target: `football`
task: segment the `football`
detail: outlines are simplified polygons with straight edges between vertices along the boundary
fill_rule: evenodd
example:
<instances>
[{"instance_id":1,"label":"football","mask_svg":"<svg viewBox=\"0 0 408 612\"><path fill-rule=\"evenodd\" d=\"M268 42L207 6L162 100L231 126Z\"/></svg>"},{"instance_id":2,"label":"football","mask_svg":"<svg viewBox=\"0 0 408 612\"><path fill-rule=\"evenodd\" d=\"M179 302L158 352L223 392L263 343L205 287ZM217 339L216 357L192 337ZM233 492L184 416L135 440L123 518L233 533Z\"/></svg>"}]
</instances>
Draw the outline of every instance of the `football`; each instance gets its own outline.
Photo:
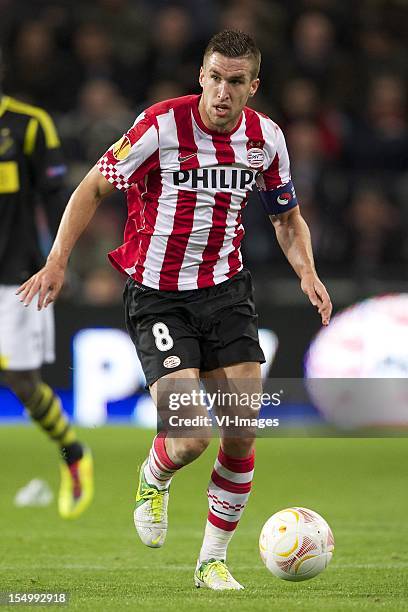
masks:
<instances>
[{"instance_id":1,"label":"football","mask_svg":"<svg viewBox=\"0 0 408 612\"><path fill-rule=\"evenodd\" d=\"M334 538L331 530L324 518L317 513L309 509L301 507L292 507L281 510L270 517L263 526L259 540L260 555L267 569L275 576L282 579L292 581L303 581L314 577L326 568L332 557L334 549Z\"/></svg>"}]
</instances>

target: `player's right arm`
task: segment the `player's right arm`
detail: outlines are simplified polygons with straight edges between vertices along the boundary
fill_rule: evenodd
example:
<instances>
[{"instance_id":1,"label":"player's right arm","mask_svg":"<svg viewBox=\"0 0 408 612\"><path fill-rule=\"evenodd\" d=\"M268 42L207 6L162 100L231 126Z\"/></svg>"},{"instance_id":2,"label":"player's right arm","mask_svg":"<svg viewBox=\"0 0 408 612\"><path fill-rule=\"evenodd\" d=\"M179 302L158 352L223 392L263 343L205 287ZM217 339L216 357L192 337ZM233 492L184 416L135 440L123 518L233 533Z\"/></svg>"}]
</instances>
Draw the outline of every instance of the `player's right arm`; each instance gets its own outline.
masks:
<instances>
[{"instance_id":1,"label":"player's right arm","mask_svg":"<svg viewBox=\"0 0 408 612\"><path fill-rule=\"evenodd\" d=\"M56 238L44 267L18 288L17 293L24 304L28 306L38 293L38 309L40 310L55 300L61 289L70 254L78 239L89 223L102 199L116 189L126 192L130 187L144 177L159 164L158 143L158 127L156 117L147 110L139 115L134 124L123 137L110 147L73 193L62 217Z\"/></svg>"},{"instance_id":2,"label":"player's right arm","mask_svg":"<svg viewBox=\"0 0 408 612\"><path fill-rule=\"evenodd\" d=\"M73 193L64 212L55 240L44 267L22 284L17 291L21 300L26 306L30 304L34 297L38 294L38 309L40 310L56 299L62 287L68 260L74 246L94 215L102 199L115 190L115 186L108 181L95 166L90 171Z\"/></svg>"}]
</instances>

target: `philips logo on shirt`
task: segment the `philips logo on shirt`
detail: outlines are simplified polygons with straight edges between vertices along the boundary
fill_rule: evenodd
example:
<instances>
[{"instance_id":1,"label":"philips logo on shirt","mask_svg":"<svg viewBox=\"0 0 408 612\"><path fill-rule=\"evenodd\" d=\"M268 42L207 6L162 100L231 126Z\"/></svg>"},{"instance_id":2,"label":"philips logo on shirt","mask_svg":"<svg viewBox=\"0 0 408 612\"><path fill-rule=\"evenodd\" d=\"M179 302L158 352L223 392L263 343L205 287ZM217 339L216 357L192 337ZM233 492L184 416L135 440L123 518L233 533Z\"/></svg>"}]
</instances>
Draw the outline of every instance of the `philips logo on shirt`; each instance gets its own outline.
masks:
<instances>
[{"instance_id":1,"label":"philips logo on shirt","mask_svg":"<svg viewBox=\"0 0 408 612\"><path fill-rule=\"evenodd\" d=\"M180 170L172 173L173 180L173 184L191 189L215 189L221 191L235 189L248 191L252 189L255 182L257 172L249 169L240 169L229 167L218 167L214 168L202 168L187 170Z\"/></svg>"}]
</instances>

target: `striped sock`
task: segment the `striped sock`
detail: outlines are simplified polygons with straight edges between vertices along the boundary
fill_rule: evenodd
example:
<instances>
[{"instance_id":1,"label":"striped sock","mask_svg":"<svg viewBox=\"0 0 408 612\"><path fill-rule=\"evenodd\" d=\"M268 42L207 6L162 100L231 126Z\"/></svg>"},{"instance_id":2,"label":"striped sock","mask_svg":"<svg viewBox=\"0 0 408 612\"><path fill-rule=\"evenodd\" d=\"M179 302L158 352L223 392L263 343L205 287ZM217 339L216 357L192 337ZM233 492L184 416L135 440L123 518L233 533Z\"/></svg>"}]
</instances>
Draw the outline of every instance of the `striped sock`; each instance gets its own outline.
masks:
<instances>
[{"instance_id":1,"label":"striped sock","mask_svg":"<svg viewBox=\"0 0 408 612\"><path fill-rule=\"evenodd\" d=\"M160 433L154 438L144 470L144 475L147 482L155 486L160 490L167 489L174 474L174 473L182 467L182 465L176 465L170 458L167 453L165 443L165 434Z\"/></svg>"},{"instance_id":2,"label":"striped sock","mask_svg":"<svg viewBox=\"0 0 408 612\"><path fill-rule=\"evenodd\" d=\"M83 454L82 445L78 442L76 434L62 408L60 401L51 388L46 384L42 382L37 385L33 394L24 404L30 415L38 424L49 437L59 445L64 460L70 465L81 458Z\"/></svg>"},{"instance_id":3,"label":"striped sock","mask_svg":"<svg viewBox=\"0 0 408 612\"><path fill-rule=\"evenodd\" d=\"M254 452L246 458L236 458L228 456L220 447L207 492L209 504L209 510L203 543L200 553L200 562L213 558L225 560L229 543L234 533L248 500L251 488L254 469Z\"/></svg>"}]
</instances>

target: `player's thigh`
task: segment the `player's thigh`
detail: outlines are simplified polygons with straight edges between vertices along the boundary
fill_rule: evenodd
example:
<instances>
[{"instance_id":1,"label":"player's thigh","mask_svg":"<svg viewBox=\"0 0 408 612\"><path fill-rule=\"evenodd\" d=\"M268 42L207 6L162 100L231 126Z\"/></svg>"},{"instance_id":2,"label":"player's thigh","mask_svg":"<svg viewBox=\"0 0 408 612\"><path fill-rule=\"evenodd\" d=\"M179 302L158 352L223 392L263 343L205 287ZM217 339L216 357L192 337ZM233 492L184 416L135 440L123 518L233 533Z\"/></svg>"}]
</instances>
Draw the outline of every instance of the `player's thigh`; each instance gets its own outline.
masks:
<instances>
[{"instance_id":1,"label":"player's thigh","mask_svg":"<svg viewBox=\"0 0 408 612\"><path fill-rule=\"evenodd\" d=\"M36 370L45 362L49 363L54 360L54 318L52 305L38 312L35 302L24 308L15 292L18 286L0 286L0 368L11 370Z\"/></svg>"},{"instance_id":2,"label":"player's thigh","mask_svg":"<svg viewBox=\"0 0 408 612\"><path fill-rule=\"evenodd\" d=\"M200 388L199 369L197 368L185 368L166 374L149 386L150 393L155 404L159 408L162 404L164 400L161 398L165 395L162 390L166 389L185 388L187 391Z\"/></svg>"},{"instance_id":3,"label":"player's thigh","mask_svg":"<svg viewBox=\"0 0 408 612\"><path fill-rule=\"evenodd\" d=\"M243 362L217 368L203 373L203 377L207 379L212 379L225 380L227 384L239 384L239 380L245 386L248 380L252 380L257 387L261 388L262 386L261 368L259 362Z\"/></svg>"},{"instance_id":4,"label":"player's thigh","mask_svg":"<svg viewBox=\"0 0 408 612\"><path fill-rule=\"evenodd\" d=\"M233 410L235 409L244 416L253 416L256 412L256 407L259 403L259 399L262 392L262 382L260 362L243 362L222 367L209 371L201 373L201 377L207 390L217 394L216 398L220 397L217 403L217 409L222 413L224 408ZM222 402L224 396L226 402ZM227 402L230 397L230 403Z\"/></svg>"}]
</instances>

